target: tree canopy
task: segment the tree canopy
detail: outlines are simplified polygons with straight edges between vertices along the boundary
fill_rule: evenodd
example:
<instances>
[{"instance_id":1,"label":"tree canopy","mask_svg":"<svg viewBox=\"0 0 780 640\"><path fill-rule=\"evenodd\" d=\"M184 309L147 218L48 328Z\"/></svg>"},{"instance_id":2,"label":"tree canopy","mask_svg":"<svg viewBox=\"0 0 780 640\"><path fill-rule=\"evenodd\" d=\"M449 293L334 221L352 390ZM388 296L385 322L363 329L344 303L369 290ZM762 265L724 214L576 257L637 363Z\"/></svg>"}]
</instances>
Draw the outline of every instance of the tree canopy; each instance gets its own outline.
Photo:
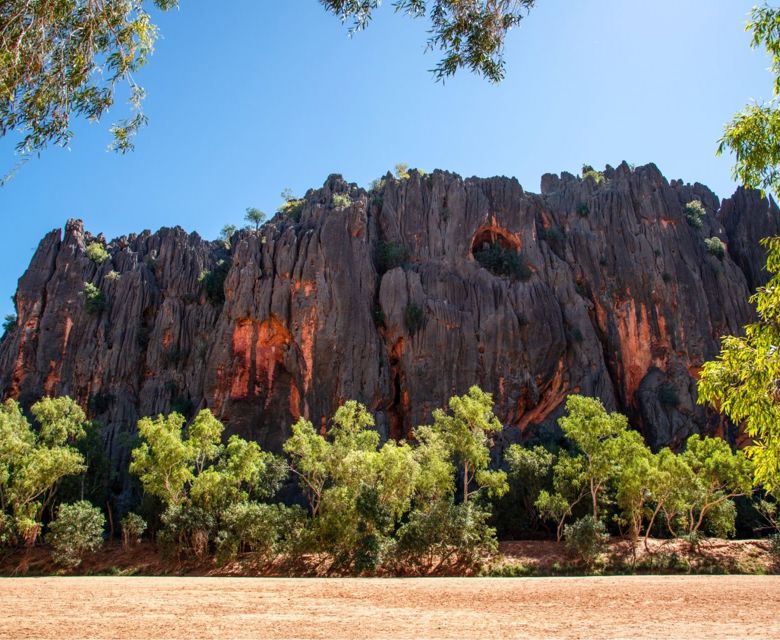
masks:
<instances>
[{"instance_id":1,"label":"tree canopy","mask_svg":"<svg viewBox=\"0 0 780 640\"><path fill-rule=\"evenodd\" d=\"M774 75L773 96L769 102L750 104L736 114L726 128L718 146L718 155L728 150L735 154L733 178L748 187L771 191L776 194L780 191L780 108L777 101L780 96L780 9L764 5L753 7L746 29L753 32L751 46L755 48L763 46L771 57L771 71Z\"/></svg>"},{"instance_id":2,"label":"tree canopy","mask_svg":"<svg viewBox=\"0 0 780 640\"><path fill-rule=\"evenodd\" d=\"M5 0L0 6L0 135L16 132L22 135L16 149L24 156L52 145L66 146L73 137L72 122L80 117L97 122L115 102L117 88L123 84L129 91L129 114L112 125L112 149L122 153L133 150L133 137L147 121L141 107L145 92L133 76L151 57L158 32L148 11L155 8L165 11L178 6L178 0ZM393 5L396 11L413 18L424 18L430 22L428 49L440 52L442 57L433 70L435 78L441 81L463 67L477 73L493 82L499 82L504 76L503 44L507 31L518 24L535 0L396 0ZM325 9L351 25L350 33L365 29L382 0L319 0Z\"/></svg>"}]
</instances>

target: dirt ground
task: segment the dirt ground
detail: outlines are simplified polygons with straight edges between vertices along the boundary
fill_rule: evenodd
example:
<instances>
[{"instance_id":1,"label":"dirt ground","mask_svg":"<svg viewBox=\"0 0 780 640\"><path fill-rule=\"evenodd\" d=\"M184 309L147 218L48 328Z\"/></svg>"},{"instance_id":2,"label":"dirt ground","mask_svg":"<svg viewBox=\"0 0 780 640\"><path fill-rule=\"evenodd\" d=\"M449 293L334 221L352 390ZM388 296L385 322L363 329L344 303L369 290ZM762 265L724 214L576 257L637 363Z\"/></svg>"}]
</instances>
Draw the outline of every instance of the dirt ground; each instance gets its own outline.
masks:
<instances>
[{"instance_id":1,"label":"dirt ground","mask_svg":"<svg viewBox=\"0 0 780 640\"><path fill-rule=\"evenodd\" d=\"M463 578L351 579L100 577L7 578L0 581L0 639L54 638L65 640L80 638L268 638L399 639L408 638L617 638L780 638L780 576L634 576L579 578Z\"/></svg>"}]
</instances>

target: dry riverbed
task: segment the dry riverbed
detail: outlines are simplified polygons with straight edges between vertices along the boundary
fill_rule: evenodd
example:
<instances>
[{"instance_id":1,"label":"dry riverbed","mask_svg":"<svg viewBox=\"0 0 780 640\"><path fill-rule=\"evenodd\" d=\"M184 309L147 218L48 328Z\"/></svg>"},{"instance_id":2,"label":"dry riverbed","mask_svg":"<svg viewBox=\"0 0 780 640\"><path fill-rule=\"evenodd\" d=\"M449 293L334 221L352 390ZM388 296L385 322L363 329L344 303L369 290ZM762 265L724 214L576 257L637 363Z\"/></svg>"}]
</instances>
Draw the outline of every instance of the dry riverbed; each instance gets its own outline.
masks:
<instances>
[{"instance_id":1,"label":"dry riverbed","mask_svg":"<svg viewBox=\"0 0 780 640\"><path fill-rule=\"evenodd\" d=\"M546 578L306 579L270 578L61 577L0 579L0 639L55 638L62 640L82 638L321 638L325 639L404 638L687 638L767 638L780 636L780 576L629 576L625 577Z\"/></svg>"}]
</instances>

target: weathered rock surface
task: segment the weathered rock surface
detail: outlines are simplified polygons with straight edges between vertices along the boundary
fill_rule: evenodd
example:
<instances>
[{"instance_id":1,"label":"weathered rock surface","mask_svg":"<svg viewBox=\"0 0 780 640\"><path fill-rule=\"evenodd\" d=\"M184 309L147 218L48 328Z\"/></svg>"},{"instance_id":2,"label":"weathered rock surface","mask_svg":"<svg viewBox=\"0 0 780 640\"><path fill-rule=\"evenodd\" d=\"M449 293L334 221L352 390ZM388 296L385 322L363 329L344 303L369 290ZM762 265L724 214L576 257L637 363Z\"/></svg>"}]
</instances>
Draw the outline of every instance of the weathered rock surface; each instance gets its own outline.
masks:
<instances>
[{"instance_id":1,"label":"weathered rock surface","mask_svg":"<svg viewBox=\"0 0 780 640\"><path fill-rule=\"evenodd\" d=\"M747 300L753 288L764 283L762 237L780 232L780 213L756 192L740 190L722 204L705 186L668 182L653 165L635 168L607 168L602 183L565 174L543 176L541 194L526 193L514 178L468 179L440 171L399 181L388 176L380 193L369 193L332 175L321 189L309 191L299 221L275 219L259 232L239 231L228 248L177 228L119 238L108 244L110 259L98 266L84 254L93 237L76 220L44 237L16 293L18 324L0 342L0 394L28 403L45 394L71 394L105 424L106 443L118 463L127 455L124 433L132 432L140 415L208 407L227 423L229 429L277 450L299 415L321 424L344 399L357 398L375 410L382 434L399 437L430 418L430 411L475 383L494 394L498 414L516 433L531 434L553 426L567 393L597 394L611 408L627 412L652 446L676 445L693 432L725 433L717 415L696 404L696 375L702 363L717 353L720 335L738 333L753 313ZM533 272L526 281L496 276L481 266L472 255L487 240L520 250ZM222 304L209 301L199 280L202 272L216 269L220 260L230 260ZM405 245L410 257L407 264L378 274L376 256L381 243ZM83 290L85 281L96 284L108 299L106 311L87 313ZM686 223L683 206L697 198L708 210L701 231ZM703 238L719 236L729 248L723 260L707 253ZM333 207L332 194L348 194L351 206ZM409 309L416 310L419 327L410 332Z\"/></svg>"}]
</instances>

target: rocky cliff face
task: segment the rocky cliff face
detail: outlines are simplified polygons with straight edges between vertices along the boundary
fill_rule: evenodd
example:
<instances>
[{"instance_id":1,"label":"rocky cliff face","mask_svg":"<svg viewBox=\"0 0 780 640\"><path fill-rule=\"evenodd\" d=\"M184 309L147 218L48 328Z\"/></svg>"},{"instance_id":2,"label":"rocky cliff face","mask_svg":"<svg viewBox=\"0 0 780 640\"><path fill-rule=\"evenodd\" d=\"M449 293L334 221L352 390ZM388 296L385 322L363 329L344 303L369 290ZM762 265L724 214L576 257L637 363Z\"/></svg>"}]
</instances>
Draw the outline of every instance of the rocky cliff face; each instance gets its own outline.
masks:
<instances>
[{"instance_id":1,"label":"rocky cliff face","mask_svg":"<svg viewBox=\"0 0 780 640\"><path fill-rule=\"evenodd\" d=\"M258 232L239 231L229 248L177 228L119 238L106 245L111 257L99 266L84 254L93 237L76 220L44 237L16 293L18 324L0 342L0 394L29 402L45 394L69 394L104 424L107 445L118 462L127 455L124 434L133 432L138 416L209 407L234 431L277 451L299 415L321 424L344 399L357 398L372 407L384 435L398 438L429 419L431 410L475 383L494 394L498 414L514 434L530 434L553 426L567 393L597 394L609 407L627 412L652 446L677 445L692 432L724 432L717 416L696 404L696 376L702 363L717 353L720 335L738 332L753 315L747 300L753 288L763 282L761 237L780 232L780 212L757 193L741 190L722 204L705 186L668 182L653 165L633 169L626 164L605 170L602 182L567 175L544 175L541 194L526 193L514 178L466 179L443 171L398 181L388 176L381 191L371 194L332 175L321 189L308 192L298 221L278 217ZM493 274L474 259L474 252L490 244L521 253L531 277L514 279ZM380 273L376 256L389 247L408 251L407 263ZM89 312L85 306L84 282L95 284L107 299L106 309ZM685 222L684 204L699 199L707 210L701 230ZM224 295L207 295L200 274L225 270ZM703 240L716 235L729 247L722 259L708 253ZM334 194L349 196L351 205L334 207Z\"/></svg>"}]
</instances>

